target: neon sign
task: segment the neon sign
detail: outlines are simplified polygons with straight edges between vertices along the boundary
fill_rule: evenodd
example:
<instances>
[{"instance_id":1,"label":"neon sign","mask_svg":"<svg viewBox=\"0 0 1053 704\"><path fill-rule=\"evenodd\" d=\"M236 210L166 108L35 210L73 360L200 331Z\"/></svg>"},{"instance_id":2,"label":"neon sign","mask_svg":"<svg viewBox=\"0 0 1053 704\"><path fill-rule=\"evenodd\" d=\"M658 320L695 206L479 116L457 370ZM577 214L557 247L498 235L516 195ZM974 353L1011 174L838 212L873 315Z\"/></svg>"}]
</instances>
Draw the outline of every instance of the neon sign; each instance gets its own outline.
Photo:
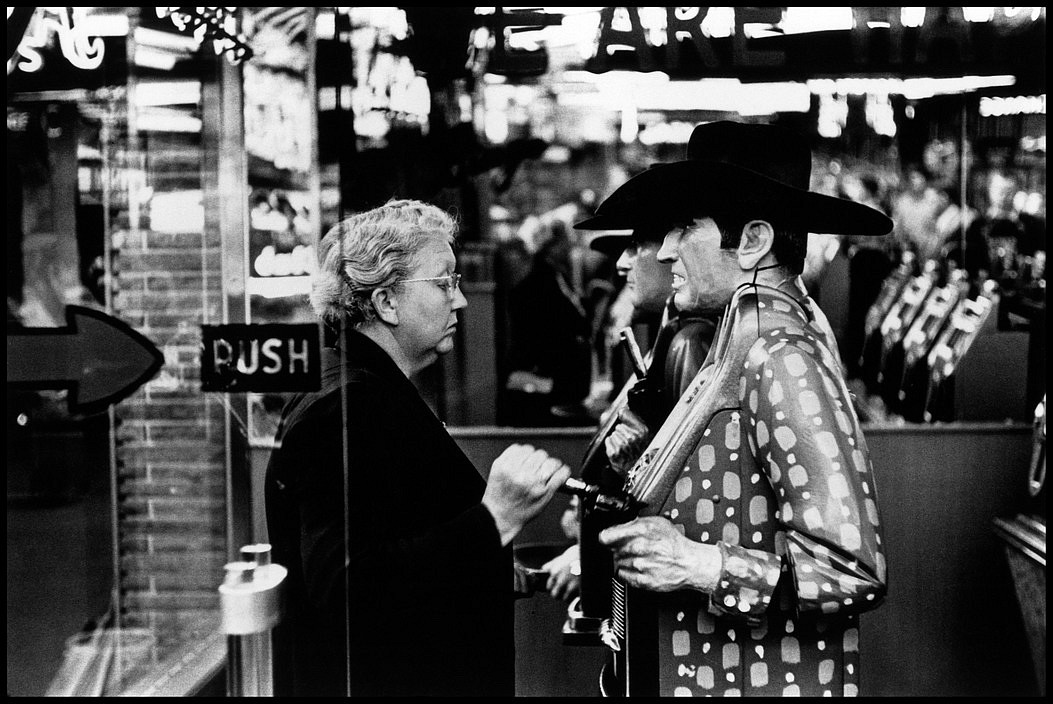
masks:
<instances>
[{"instance_id":1,"label":"neon sign","mask_svg":"<svg viewBox=\"0 0 1053 704\"><path fill-rule=\"evenodd\" d=\"M1010 115L1033 114L1046 114L1046 96L1043 94L1036 96L994 97L981 97L979 105L979 114L984 117L993 117Z\"/></svg>"},{"instance_id":2,"label":"neon sign","mask_svg":"<svg viewBox=\"0 0 1053 704\"><path fill-rule=\"evenodd\" d=\"M253 53L244 36L237 32L236 7L154 7L158 18L169 17L180 32L190 29L198 42L211 41L216 55L224 54L229 62L235 65L252 57Z\"/></svg>"},{"instance_id":3,"label":"neon sign","mask_svg":"<svg viewBox=\"0 0 1053 704\"><path fill-rule=\"evenodd\" d=\"M706 8L701 7L640 8L619 6L601 8L595 54L586 62L587 71L602 72L613 70L662 71L694 76L732 74L747 69L755 73L790 70L803 61L811 71L844 70L844 64L867 66L869 71L934 67L958 70L965 66L986 68L990 63L1025 60L1019 56L1021 40L1034 36L1045 8L990 8L990 12L978 13L979 8L946 7L930 8L870 7L839 8L850 12L831 14L837 24L811 26L802 12L790 13L793 8L765 7ZM827 54L815 54L816 45L828 48ZM794 34L811 35L804 39L790 40Z\"/></svg>"},{"instance_id":4,"label":"neon sign","mask_svg":"<svg viewBox=\"0 0 1053 704\"><path fill-rule=\"evenodd\" d=\"M87 7L39 7L28 28L18 48L17 68L27 73L38 72L43 66L43 50L53 45L56 35L63 55L76 68L87 70L98 68L103 61L105 45L101 37L90 38L82 27ZM7 7L7 14L9 21L15 8ZM8 74L13 69L9 63Z\"/></svg>"},{"instance_id":5,"label":"neon sign","mask_svg":"<svg viewBox=\"0 0 1053 704\"><path fill-rule=\"evenodd\" d=\"M310 245L298 245L290 252L278 252L273 245L266 245L253 262L255 276L268 277L296 276L314 274L317 268L314 248Z\"/></svg>"}]
</instances>

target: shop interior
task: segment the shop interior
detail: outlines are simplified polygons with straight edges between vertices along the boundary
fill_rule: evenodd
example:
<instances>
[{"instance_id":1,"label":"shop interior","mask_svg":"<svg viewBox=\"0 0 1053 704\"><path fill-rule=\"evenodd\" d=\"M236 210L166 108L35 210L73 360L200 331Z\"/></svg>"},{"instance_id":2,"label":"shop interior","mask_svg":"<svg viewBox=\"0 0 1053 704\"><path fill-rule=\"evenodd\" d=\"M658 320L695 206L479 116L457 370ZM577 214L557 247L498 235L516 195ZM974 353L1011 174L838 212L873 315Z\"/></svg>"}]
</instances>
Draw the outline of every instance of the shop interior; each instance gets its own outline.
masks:
<instances>
[{"instance_id":1,"label":"shop interior","mask_svg":"<svg viewBox=\"0 0 1053 704\"><path fill-rule=\"evenodd\" d=\"M573 228L622 182L654 163L681 159L695 124L722 119L779 124L808 135L813 150L812 189L878 206L897 223L893 234L879 245L813 234L803 280L833 326L871 451L886 513L891 588L886 606L862 618L863 696L1036 696L1045 694L1046 8L157 8L8 8L8 149L7 654L9 695L234 695L230 640L221 627L220 583L244 547L267 543L261 481L286 392L209 390L202 354L203 326L313 324L308 299L319 239L345 216L396 197L423 199L456 213L461 225L458 260L465 298L455 351L413 381L477 467L486 468L509 442L533 443L575 466L608 405L633 372L615 333L627 325L646 350L658 321L631 318L613 261L588 247L588 234ZM603 646L563 638L567 606L543 593L516 603L517 696L594 696ZM516 302L539 259L560 262L575 337L535 339ZM116 333L149 348L136 375L94 392L64 355L87 356L102 370ZM548 554L570 544L558 521L568 501L560 495L516 540L521 555Z\"/></svg>"}]
</instances>

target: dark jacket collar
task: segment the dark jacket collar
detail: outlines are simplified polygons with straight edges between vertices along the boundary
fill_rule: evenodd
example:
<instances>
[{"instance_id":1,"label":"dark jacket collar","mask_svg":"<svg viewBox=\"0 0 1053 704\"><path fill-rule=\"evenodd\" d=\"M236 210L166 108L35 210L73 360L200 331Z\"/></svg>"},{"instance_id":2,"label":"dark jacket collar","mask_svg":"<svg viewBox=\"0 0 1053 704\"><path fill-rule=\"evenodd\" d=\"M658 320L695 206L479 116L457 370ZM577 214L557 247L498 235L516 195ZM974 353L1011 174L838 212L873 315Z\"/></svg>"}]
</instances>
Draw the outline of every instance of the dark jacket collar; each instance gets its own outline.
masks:
<instances>
[{"instance_id":1,"label":"dark jacket collar","mask_svg":"<svg viewBox=\"0 0 1053 704\"><path fill-rule=\"evenodd\" d=\"M336 388L341 384L342 370L346 369L350 375L351 370L367 372L395 385L407 384L415 389L412 383L386 351L366 335L347 324L341 341L340 330L326 325L324 338L325 344L322 350L322 384L324 389Z\"/></svg>"}]
</instances>

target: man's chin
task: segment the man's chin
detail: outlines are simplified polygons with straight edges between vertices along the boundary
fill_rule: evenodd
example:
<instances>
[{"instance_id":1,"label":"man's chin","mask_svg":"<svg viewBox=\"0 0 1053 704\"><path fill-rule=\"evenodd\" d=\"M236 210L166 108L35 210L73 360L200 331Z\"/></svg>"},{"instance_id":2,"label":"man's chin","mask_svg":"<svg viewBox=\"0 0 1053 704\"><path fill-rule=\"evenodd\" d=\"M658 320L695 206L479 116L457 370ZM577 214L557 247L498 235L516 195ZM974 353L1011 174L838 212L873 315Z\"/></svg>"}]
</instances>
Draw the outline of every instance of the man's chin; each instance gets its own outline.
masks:
<instances>
[{"instance_id":1,"label":"man's chin","mask_svg":"<svg viewBox=\"0 0 1053 704\"><path fill-rule=\"evenodd\" d=\"M693 311L699 307L697 298L686 288L682 288L677 290L674 296L673 301L678 311L685 312Z\"/></svg>"}]
</instances>

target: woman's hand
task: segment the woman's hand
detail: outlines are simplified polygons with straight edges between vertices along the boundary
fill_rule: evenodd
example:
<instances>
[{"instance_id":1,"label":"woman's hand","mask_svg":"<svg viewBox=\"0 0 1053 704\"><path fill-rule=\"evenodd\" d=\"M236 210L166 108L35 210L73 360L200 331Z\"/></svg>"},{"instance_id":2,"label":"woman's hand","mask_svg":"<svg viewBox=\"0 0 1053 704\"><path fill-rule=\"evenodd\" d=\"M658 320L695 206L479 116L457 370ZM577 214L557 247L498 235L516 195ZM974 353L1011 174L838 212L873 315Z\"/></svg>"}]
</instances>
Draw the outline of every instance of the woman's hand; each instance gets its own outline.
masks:
<instances>
[{"instance_id":1,"label":"woman's hand","mask_svg":"<svg viewBox=\"0 0 1053 704\"><path fill-rule=\"evenodd\" d=\"M570 475L570 468L557 458L551 457L544 451L528 445L512 444L493 462L482 502L492 514L504 545L508 545L524 526L539 514Z\"/></svg>"}]
</instances>

